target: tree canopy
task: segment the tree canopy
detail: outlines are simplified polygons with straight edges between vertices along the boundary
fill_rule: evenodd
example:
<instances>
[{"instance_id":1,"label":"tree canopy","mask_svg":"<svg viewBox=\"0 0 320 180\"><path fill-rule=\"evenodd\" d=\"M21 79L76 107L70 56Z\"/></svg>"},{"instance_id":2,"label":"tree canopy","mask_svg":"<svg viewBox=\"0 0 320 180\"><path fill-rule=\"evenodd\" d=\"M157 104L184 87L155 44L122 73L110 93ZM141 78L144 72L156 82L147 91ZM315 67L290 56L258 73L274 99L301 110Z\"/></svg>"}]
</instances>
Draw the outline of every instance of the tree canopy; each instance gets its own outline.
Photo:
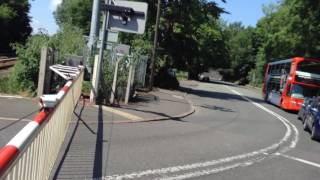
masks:
<instances>
[{"instance_id":1,"label":"tree canopy","mask_svg":"<svg viewBox=\"0 0 320 180\"><path fill-rule=\"evenodd\" d=\"M229 69L231 80L235 81L239 80L245 83L255 81L254 83L258 84L262 82L264 71L266 64L274 59L283 59L296 56L313 57L320 57L320 25L319 21L320 17L320 1L292 0L283 0L276 3L269 4L262 7L265 14L258 22L256 27L245 27L239 22L227 24L220 19L221 13L228 13L217 5L217 1L197 0L163 0L161 6L161 15L159 31L157 69L164 68L176 68L180 70L189 71L189 78L195 78L198 73L206 71L210 68L216 69L221 68ZM78 0L64 0L56 13L56 19L59 24L66 23L70 23L88 32L91 12L91 1L87 0L82 1ZM147 54L151 54L152 43L154 34L154 28L156 16L156 6L157 0L140 0L149 3L148 18L146 32L144 35L121 34L121 43L133 45L133 49L141 51Z\"/></svg>"},{"instance_id":2,"label":"tree canopy","mask_svg":"<svg viewBox=\"0 0 320 180\"><path fill-rule=\"evenodd\" d=\"M261 83L265 67L267 63L276 59L285 59L297 56L319 58L320 54L320 25L319 21L320 15L320 1L290 0L284 0L279 4L271 4L267 6L264 6L264 10L265 16L261 19L259 21L255 30L258 37L259 45L259 49L256 55L256 69L252 71L258 76L258 83Z\"/></svg>"},{"instance_id":3,"label":"tree canopy","mask_svg":"<svg viewBox=\"0 0 320 180\"><path fill-rule=\"evenodd\" d=\"M30 23L30 18L28 15L30 7L28 0L11 1L5 0L0 0L0 54L13 54L14 52L12 48L12 43L24 43L27 38L30 34L32 30Z\"/></svg>"},{"instance_id":4,"label":"tree canopy","mask_svg":"<svg viewBox=\"0 0 320 180\"><path fill-rule=\"evenodd\" d=\"M77 27L82 29L83 30L85 34L89 34L91 17L92 11L92 0L63 0L61 4L57 7L57 9L54 13L56 20L57 24L61 27L65 24L69 24Z\"/></svg>"}]
</instances>

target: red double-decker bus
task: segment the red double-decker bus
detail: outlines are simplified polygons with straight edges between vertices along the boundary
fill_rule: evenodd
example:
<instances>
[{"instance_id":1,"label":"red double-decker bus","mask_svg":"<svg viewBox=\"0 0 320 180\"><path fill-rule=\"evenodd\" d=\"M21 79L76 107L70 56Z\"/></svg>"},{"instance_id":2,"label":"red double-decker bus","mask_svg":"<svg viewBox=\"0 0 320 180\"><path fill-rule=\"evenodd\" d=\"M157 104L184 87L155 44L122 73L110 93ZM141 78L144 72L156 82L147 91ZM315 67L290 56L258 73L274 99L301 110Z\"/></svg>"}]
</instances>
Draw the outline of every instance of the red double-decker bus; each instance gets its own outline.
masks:
<instances>
[{"instance_id":1,"label":"red double-decker bus","mask_svg":"<svg viewBox=\"0 0 320 180\"><path fill-rule=\"evenodd\" d=\"M299 110L305 98L307 97L320 96L320 59L312 59L299 57L295 57L295 58L273 62L269 63L266 70L263 87L263 95L265 100L282 108L288 110Z\"/></svg>"}]
</instances>

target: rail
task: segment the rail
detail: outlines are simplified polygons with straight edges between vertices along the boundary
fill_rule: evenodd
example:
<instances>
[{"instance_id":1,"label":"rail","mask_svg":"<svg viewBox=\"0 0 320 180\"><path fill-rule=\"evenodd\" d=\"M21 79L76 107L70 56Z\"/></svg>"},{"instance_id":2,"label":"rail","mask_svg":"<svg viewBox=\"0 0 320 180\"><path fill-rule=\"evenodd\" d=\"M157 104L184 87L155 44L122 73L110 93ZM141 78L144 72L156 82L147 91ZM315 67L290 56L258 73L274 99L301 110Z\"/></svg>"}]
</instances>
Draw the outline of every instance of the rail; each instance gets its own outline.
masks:
<instances>
[{"instance_id":1,"label":"rail","mask_svg":"<svg viewBox=\"0 0 320 180\"><path fill-rule=\"evenodd\" d=\"M7 68L15 65L17 58L7 58L5 59L0 59L0 69L3 68Z\"/></svg>"},{"instance_id":2,"label":"rail","mask_svg":"<svg viewBox=\"0 0 320 180\"><path fill-rule=\"evenodd\" d=\"M36 116L33 121L29 122L10 142L0 150L0 179L13 180L19 179L32 180L39 180L48 179L58 155L61 146L63 142L75 107L81 94L81 90L83 78L83 70L81 67L79 76L67 82L57 95L58 102L54 108L46 109L41 110Z\"/></svg>"}]
</instances>

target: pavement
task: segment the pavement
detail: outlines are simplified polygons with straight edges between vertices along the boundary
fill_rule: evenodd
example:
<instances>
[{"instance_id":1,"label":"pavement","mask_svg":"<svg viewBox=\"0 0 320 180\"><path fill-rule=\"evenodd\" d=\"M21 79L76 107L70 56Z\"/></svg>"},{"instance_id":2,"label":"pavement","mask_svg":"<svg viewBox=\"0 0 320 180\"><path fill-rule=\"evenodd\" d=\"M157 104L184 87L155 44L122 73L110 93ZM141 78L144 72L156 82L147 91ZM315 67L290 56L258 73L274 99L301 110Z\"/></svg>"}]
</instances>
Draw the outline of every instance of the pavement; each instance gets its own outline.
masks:
<instances>
[{"instance_id":1,"label":"pavement","mask_svg":"<svg viewBox=\"0 0 320 180\"><path fill-rule=\"evenodd\" d=\"M166 120L178 119L184 117L193 113L194 109L190 101L186 97L187 94L185 92L160 89L156 89L151 92L138 92L136 96L127 105L122 103L114 106L87 105L85 105L82 111L81 118L86 120L86 123L98 123L98 112L100 108L104 113L105 118L103 120L104 123L132 123L153 121ZM77 107L77 111L81 111L81 105ZM73 119L72 123L76 123L78 121ZM80 99L80 104L84 104Z\"/></svg>"},{"instance_id":2,"label":"pavement","mask_svg":"<svg viewBox=\"0 0 320 180\"><path fill-rule=\"evenodd\" d=\"M121 104L120 107L94 106L87 106L83 103L80 103L80 106L76 108L75 114L71 124L64 144L52 174L52 179L76 179L85 177L89 178L102 176L102 168L104 162L102 158L108 151L105 144L111 141L104 138L106 134L112 133L112 125L120 124L143 123L168 120L177 121L193 113L194 109L186 97L186 93L179 91L174 91L159 89L157 89L149 93L139 92L132 102L127 105Z\"/></svg>"}]
</instances>

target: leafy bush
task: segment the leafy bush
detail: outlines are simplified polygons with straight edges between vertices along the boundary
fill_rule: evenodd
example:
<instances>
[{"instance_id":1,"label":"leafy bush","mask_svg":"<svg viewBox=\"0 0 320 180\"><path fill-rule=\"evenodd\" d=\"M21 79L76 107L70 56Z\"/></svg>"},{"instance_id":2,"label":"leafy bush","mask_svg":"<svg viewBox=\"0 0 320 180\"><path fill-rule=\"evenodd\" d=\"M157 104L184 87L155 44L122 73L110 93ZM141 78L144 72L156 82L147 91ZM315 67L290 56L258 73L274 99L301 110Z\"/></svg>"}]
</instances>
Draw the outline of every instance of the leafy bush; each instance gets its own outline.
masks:
<instances>
[{"instance_id":1,"label":"leafy bush","mask_svg":"<svg viewBox=\"0 0 320 180\"><path fill-rule=\"evenodd\" d=\"M29 37L25 45L17 44L14 45L14 48L18 57L18 61L10 74L9 79L9 85L5 90L4 88L0 89L1 92L5 91L11 93L28 92L28 94L34 96L37 88L38 81L39 67L41 55L41 48L45 46L50 47L57 51L59 55L57 63L62 63L67 55L83 55L85 46L85 41L82 35L82 30L76 27L70 26L72 25L65 24L57 34L51 37L45 33L41 32L38 34Z\"/></svg>"},{"instance_id":2,"label":"leafy bush","mask_svg":"<svg viewBox=\"0 0 320 180\"><path fill-rule=\"evenodd\" d=\"M83 81L82 88L82 93L85 95L90 95L91 87L91 82L89 81Z\"/></svg>"},{"instance_id":3,"label":"leafy bush","mask_svg":"<svg viewBox=\"0 0 320 180\"><path fill-rule=\"evenodd\" d=\"M0 92L6 93L10 93L9 85L9 81L7 80L9 80L6 76L5 78L1 78L0 81Z\"/></svg>"},{"instance_id":4,"label":"leafy bush","mask_svg":"<svg viewBox=\"0 0 320 180\"><path fill-rule=\"evenodd\" d=\"M48 45L49 40L49 36L41 33L41 34L34 35L28 38L27 43L23 46L24 45L15 44L14 48L18 57L18 61L14 67L9 77L10 86L9 88L12 93L16 93L20 91L26 91L32 93L36 91L37 86L39 69L39 65L41 53L41 47Z\"/></svg>"},{"instance_id":5,"label":"leafy bush","mask_svg":"<svg viewBox=\"0 0 320 180\"><path fill-rule=\"evenodd\" d=\"M110 96L112 92L112 87L115 69L115 62L112 62L111 59L110 53L106 53L102 71L103 71L103 78L101 81L102 86L101 87L100 91L102 95L102 98L104 98L106 103L109 103ZM125 92L127 84L129 68L128 62L126 56L124 59L120 60L118 67L117 82L116 87L115 94L116 101L119 101L124 100L125 96Z\"/></svg>"}]
</instances>

